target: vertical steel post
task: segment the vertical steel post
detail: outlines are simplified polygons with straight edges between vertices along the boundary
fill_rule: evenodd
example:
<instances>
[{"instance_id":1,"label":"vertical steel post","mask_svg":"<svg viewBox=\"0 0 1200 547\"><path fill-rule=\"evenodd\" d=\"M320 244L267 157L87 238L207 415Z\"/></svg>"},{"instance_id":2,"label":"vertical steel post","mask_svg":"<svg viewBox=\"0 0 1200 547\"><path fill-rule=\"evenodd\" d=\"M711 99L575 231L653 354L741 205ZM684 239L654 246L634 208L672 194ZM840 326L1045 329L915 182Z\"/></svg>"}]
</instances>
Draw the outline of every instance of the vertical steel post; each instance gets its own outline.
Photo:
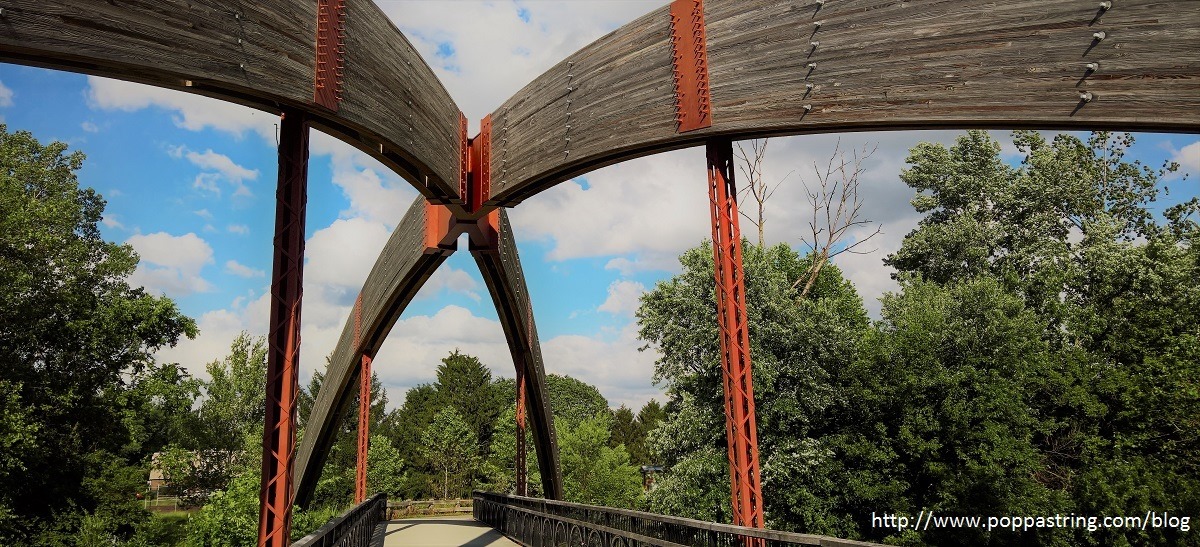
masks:
<instances>
[{"instance_id":1,"label":"vertical steel post","mask_svg":"<svg viewBox=\"0 0 1200 547\"><path fill-rule=\"evenodd\" d=\"M366 500L367 494L367 475L371 398L371 374L372 358L364 353L361 357L359 406L359 414L357 436L357 457L356 472L355 505L360 504Z\"/></svg>"},{"instance_id":2,"label":"vertical steel post","mask_svg":"<svg viewBox=\"0 0 1200 547\"><path fill-rule=\"evenodd\" d=\"M748 335L741 239L734 177L732 143L729 139L709 140L706 146L711 213L717 312L720 335L732 503L735 525L761 528L764 524L750 353Z\"/></svg>"},{"instance_id":3,"label":"vertical steel post","mask_svg":"<svg viewBox=\"0 0 1200 547\"><path fill-rule=\"evenodd\" d=\"M516 494L522 496L527 495L527 469L526 465L527 457L526 435L527 427L526 415L527 411L526 380L523 366L519 365L516 368L516 431L515 480Z\"/></svg>"},{"instance_id":4,"label":"vertical steel post","mask_svg":"<svg viewBox=\"0 0 1200 547\"><path fill-rule=\"evenodd\" d=\"M305 113L285 109L281 119L278 154L278 180L271 292L270 325L266 385L259 535L259 547L285 547L290 544L292 497L293 462L295 451L295 418L298 381L308 150L308 123Z\"/></svg>"}]
</instances>

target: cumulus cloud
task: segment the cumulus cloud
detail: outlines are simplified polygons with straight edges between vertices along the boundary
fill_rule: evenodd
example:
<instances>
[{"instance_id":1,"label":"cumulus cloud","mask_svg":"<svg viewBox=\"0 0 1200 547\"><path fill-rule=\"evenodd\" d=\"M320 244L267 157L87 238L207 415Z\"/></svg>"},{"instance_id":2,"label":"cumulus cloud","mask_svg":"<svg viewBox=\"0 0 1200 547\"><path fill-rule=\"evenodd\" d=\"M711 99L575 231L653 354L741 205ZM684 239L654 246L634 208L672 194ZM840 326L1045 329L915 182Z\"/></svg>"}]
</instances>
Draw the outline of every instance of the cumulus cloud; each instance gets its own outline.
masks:
<instances>
[{"instance_id":1,"label":"cumulus cloud","mask_svg":"<svg viewBox=\"0 0 1200 547\"><path fill-rule=\"evenodd\" d=\"M482 297L477 290L480 286L469 273L463 270L443 265L428 279L416 298L421 299L432 298L444 291L464 294L476 302L480 302Z\"/></svg>"},{"instance_id":2,"label":"cumulus cloud","mask_svg":"<svg viewBox=\"0 0 1200 547\"><path fill-rule=\"evenodd\" d=\"M519 4L515 2L475 3L468 9L458 9L454 18L446 18L446 3L435 0L386 2L379 5L412 42L471 121L479 120L527 83L571 53L616 28L664 4L667 0L613 0L602 2L540 2Z\"/></svg>"},{"instance_id":3,"label":"cumulus cloud","mask_svg":"<svg viewBox=\"0 0 1200 547\"><path fill-rule=\"evenodd\" d=\"M118 219L118 215L110 213L105 213L101 221L103 225L109 228L118 229L125 229L125 226Z\"/></svg>"},{"instance_id":4,"label":"cumulus cloud","mask_svg":"<svg viewBox=\"0 0 1200 547\"><path fill-rule=\"evenodd\" d=\"M1180 164L1180 170L1175 173L1169 174L1165 179L1180 179L1186 174L1190 177L1200 176L1200 140L1198 140L1186 145L1179 149L1171 149L1171 161Z\"/></svg>"},{"instance_id":5,"label":"cumulus cloud","mask_svg":"<svg viewBox=\"0 0 1200 547\"><path fill-rule=\"evenodd\" d=\"M4 85L3 82L0 82L0 107L10 107L14 105L13 99L14 93L11 89Z\"/></svg>"},{"instance_id":6,"label":"cumulus cloud","mask_svg":"<svg viewBox=\"0 0 1200 547\"><path fill-rule=\"evenodd\" d=\"M99 132L100 128L94 123L85 121L85 122L81 123L81 129L87 132L91 133L95 133Z\"/></svg>"},{"instance_id":7,"label":"cumulus cloud","mask_svg":"<svg viewBox=\"0 0 1200 547\"><path fill-rule=\"evenodd\" d=\"M231 224L226 227L228 232L240 235L247 235L249 232L249 227L243 224Z\"/></svg>"},{"instance_id":8,"label":"cumulus cloud","mask_svg":"<svg viewBox=\"0 0 1200 547\"><path fill-rule=\"evenodd\" d=\"M212 285L200 275L204 266L213 262L213 250L206 241L192 232L181 236L174 236L164 232L148 234L136 234L125 241L134 248L141 260L130 280L131 285L140 285L171 297L182 297L198 292L206 292L212 290Z\"/></svg>"},{"instance_id":9,"label":"cumulus cloud","mask_svg":"<svg viewBox=\"0 0 1200 547\"><path fill-rule=\"evenodd\" d=\"M248 132L256 133L267 142L275 143L275 130L278 120L276 116L233 103L183 92L89 75L86 95L89 106L94 109L130 112L152 107L161 108L175 113L173 119L176 126L193 131L211 128L241 138Z\"/></svg>"},{"instance_id":10,"label":"cumulus cloud","mask_svg":"<svg viewBox=\"0 0 1200 547\"><path fill-rule=\"evenodd\" d=\"M192 187L203 192L213 194L219 197L222 193L221 182L228 183L234 190L233 197L252 197L253 193L244 182L258 180L259 173L258 169L249 169L238 164L226 155L217 153L210 149L200 152L190 150L184 145L168 147L167 152L171 157L179 159L183 158L204 171L195 176Z\"/></svg>"},{"instance_id":11,"label":"cumulus cloud","mask_svg":"<svg viewBox=\"0 0 1200 547\"><path fill-rule=\"evenodd\" d=\"M619 280L610 284L606 300L597 309L615 315L633 316L640 303L640 296L646 292L646 288L642 283L624 280Z\"/></svg>"},{"instance_id":12,"label":"cumulus cloud","mask_svg":"<svg viewBox=\"0 0 1200 547\"><path fill-rule=\"evenodd\" d=\"M265 271L249 267L231 259L225 263L225 271L234 275L245 278L265 277Z\"/></svg>"}]
</instances>

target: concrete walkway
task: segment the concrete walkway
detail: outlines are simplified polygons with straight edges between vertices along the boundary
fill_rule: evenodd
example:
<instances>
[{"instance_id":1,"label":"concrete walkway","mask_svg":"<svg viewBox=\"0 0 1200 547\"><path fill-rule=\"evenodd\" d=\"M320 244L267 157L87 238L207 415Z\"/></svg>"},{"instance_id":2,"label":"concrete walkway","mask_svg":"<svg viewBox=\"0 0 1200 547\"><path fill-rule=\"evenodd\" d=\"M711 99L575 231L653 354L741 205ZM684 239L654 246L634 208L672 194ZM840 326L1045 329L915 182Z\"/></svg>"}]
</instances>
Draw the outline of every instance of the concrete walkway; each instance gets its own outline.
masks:
<instances>
[{"instance_id":1,"label":"concrete walkway","mask_svg":"<svg viewBox=\"0 0 1200 547\"><path fill-rule=\"evenodd\" d=\"M519 545L485 524L474 520L469 516L454 516L450 517L436 517L416 518L387 521L378 525L385 530L376 529L375 538L375 547L391 547L395 546L416 547L468 547L513 546Z\"/></svg>"}]
</instances>

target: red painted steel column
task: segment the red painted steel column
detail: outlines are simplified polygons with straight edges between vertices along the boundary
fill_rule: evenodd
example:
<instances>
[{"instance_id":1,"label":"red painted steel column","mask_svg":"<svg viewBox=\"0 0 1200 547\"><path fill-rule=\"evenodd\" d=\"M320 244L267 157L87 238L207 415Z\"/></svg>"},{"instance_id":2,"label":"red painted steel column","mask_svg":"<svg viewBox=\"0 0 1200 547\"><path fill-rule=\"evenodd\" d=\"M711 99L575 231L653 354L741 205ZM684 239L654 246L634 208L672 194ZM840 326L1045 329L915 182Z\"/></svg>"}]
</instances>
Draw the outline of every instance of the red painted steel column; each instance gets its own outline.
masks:
<instances>
[{"instance_id":1,"label":"red painted steel column","mask_svg":"<svg viewBox=\"0 0 1200 547\"><path fill-rule=\"evenodd\" d=\"M716 293L726 408L727 437L734 525L760 528L764 526L755 413L745 299L741 238L737 206L731 141L726 138L707 142L708 179L710 195Z\"/></svg>"},{"instance_id":2,"label":"red painted steel column","mask_svg":"<svg viewBox=\"0 0 1200 547\"><path fill-rule=\"evenodd\" d=\"M295 406L298 382L302 285L308 150L308 124L304 112L286 110L282 117L280 127L279 162L271 294L270 325L266 385L266 401L260 503L259 547L284 547L290 544L293 470L292 466L295 452Z\"/></svg>"},{"instance_id":3,"label":"red painted steel column","mask_svg":"<svg viewBox=\"0 0 1200 547\"><path fill-rule=\"evenodd\" d=\"M370 396L371 370L372 360L370 356L364 353L361 355L360 372L359 418L358 420L355 495L355 503L359 504L366 500L367 484L366 476L369 439ZM362 293L356 299L354 314L354 329L353 334L356 346L361 348L362 338L361 334L362 326Z\"/></svg>"},{"instance_id":4,"label":"red painted steel column","mask_svg":"<svg viewBox=\"0 0 1200 547\"><path fill-rule=\"evenodd\" d=\"M357 454L355 503L360 504L366 500L367 494L367 475L371 397L371 372L372 358L364 353L361 358L359 409L359 415L357 437Z\"/></svg>"},{"instance_id":5,"label":"red painted steel column","mask_svg":"<svg viewBox=\"0 0 1200 547\"><path fill-rule=\"evenodd\" d=\"M527 411L526 380L523 366L519 365L516 368L516 445L515 468L516 494L522 496L527 495L527 445L526 441L527 425L526 415Z\"/></svg>"}]
</instances>

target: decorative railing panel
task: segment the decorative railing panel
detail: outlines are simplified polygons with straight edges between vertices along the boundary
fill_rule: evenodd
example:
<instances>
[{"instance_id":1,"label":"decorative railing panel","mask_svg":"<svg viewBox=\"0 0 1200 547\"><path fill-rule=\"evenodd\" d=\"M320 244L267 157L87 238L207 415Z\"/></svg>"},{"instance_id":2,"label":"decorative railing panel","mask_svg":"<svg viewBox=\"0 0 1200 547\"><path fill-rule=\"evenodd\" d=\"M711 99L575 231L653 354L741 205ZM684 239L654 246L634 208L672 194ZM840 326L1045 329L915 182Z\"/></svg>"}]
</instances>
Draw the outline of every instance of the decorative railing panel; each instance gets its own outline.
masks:
<instances>
[{"instance_id":1,"label":"decorative railing panel","mask_svg":"<svg viewBox=\"0 0 1200 547\"><path fill-rule=\"evenodd\" d=\"M292 543L292 547L369 547L372 543L373 534L378 524L386 518L387 500L385 494L377 494L339 516L312 533Z\"/></svg>"},{"instance_id":2,"label":"decorative railing panel","mask_svg":"<svg viewBox=\"0 0 1200 547\"><path fill-rule=\"evenodd\" d=\"M816 535L792 533L706 522L630 510L476 491L474 495L473 518L491 526L524 545L536 546L667 547L685 546L692 547L776 547L800 545L832 547L872 546L877 544Z\"/></svg>"}]
</instances>

